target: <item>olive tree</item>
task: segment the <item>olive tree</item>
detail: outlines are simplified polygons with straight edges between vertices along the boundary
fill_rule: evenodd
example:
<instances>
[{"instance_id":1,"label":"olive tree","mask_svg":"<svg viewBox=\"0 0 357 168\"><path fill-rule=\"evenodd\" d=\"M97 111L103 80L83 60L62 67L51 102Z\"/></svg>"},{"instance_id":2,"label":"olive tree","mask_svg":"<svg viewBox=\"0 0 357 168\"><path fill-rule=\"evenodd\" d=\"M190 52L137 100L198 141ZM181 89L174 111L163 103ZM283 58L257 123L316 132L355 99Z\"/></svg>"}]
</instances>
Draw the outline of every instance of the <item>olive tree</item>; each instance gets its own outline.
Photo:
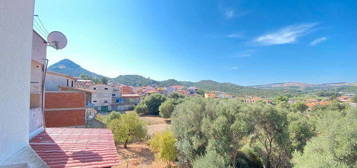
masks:
<instances>
[{"instance_id":1,"label":"olive tree","mask_svg":"<svg viewBox=\"0 0 357 168\"><path fill-rule=\"evenodd\" d=\"M165 118L169 118L174 110L175 106L174 101L173 99L169 99L167 100L163 103L161 104L159 108L160 114L161 117Z\"/></svg>"},{"instance_id":2,"label":"olive tree","mask_svg":"<svg viewBox=\"0 0 357 168\"><path fill-rule=\"evenodd\" d=\"M127 144L135 140L139 140L145 137L146 135L146 126L145 124L139 117L136 112L128 112L128 113L121 115L120 118L115 119L110 122L109 126L114 134L114 138L117 143L122 143L124 146L124 148L127 148Z\"/></svg>"},{"instance_id":3,"label":"olive tree","mask_svg":"<svg viewBox=\"0 0 357 168\"><path fill-rule=\"evenodd\" d=\"M164 95L160 94L151 94L153 95L146 96L142 102L141 103L141 104L145 104L147 106L148 114L159 115L159 108L161 104L162 103L166 101L166 97Z\"/></svg>"},{"instance_id":4,"label":"olive tree","mask_svg":"<svg viewBox=\"0 0 357 168\"><path fill-rule=\"evenodd\" d=\"M256 145L261 148L260 155L264 162L264 167L268 168L275 167L289 167L290 163L289 163L291 148L288 133L288 123L286 113L278 110L270 105L260 103L252 106L250 110L252 116L254 116L254 132L252 135L252 142Z\"/></svg>"}]
</instances>

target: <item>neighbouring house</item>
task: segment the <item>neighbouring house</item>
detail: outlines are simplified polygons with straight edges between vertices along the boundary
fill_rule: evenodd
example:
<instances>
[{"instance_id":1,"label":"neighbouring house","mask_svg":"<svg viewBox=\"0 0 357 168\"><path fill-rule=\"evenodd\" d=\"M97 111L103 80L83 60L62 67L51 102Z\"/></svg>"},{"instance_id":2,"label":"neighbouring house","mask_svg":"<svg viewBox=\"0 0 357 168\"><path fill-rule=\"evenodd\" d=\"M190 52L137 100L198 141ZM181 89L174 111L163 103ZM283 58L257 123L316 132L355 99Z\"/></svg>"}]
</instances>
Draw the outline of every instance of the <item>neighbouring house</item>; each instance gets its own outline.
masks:
<instances>
[{"instance_id":1,"label":"neighbouring house","mask_svg":"<svg viewBox=\"0 0 357 168\"><path fill-rule=\"evenodd\" d=\"M152 94L156 93L160 93L155 87L149 86L146 86L142 87L138 87L135 89L136 93L140 95L141 96L149 95Z\"/></svg>"},{"instance_id":2,"label":"neighbouring house","mask_svg":"<svg viewBox=\"0 0 357 168\"><path fill-rule=\"evenodd\" d=\"M43 99L39 102L38 96L30 94L44 94L43 80L39 80L44 74L45 66L45 62L37 61L33 62L37 56L35 50L41 51L45 50L45 40L33 40L39 37L32 31L34 11L34 0L1 0L1 14L4 14L0 22L0 44L1 48L0 53L2 59L0 63L0 80L5 82L0 82L0 107L1 111L0 126L0 168L35 168L58 167L64 168L69 167L111 167L118 164L118 157L111 131L107 129L52 128L44 128L43 115L33 114L30 108L40 108L43 113ZM41 91L39 88L40 82L42 82ZM31 126L36 124L36 128Z\"/></svg>"},{"instance_id":3,"label":"neighbouring house","mask_svg":"<svg viewBox=\"0 0 357 168\"><path fill-rule=\"evenodd\" d=\"M134 94L135 92L133 87L125 85L123 85L119 86L119 87L121 94Z\"/></svg>"},{"instance_id":4,"label":"neighbouring house","mask_svg":"<svg viewBox=\"0 0 357 168\"><path fill-rule=\"evenodd\" d=\"M86 96L84 92L76 91L46 91L45 98L46 96L45 107L45 117L46 127L85 127L85 115L86 107L85 102Z\"/></svg>"},{"instance_id":5,"label":"neighbouring house","mask_svg":"<svg viewBox=\"0 0 357 168\"><path fill-rule=\"evenodd\" d=\"M140 103L141 96L138 94L122 94L121 96L116 98L112 105L112 110L121 111L133 110L134 109L136 105Z\"/></svg>"},{"instance_id":6,"label":"neighbouring house","mask_svg":"<svg viewBox=\"0 0 357 168\"><path fill-rule=\"evenodd\" d=\"M60 90L60 87L69 87L74 88L76 84L75 85L77 78L67 75L59 73L53 72L47 72L46 75L46 80L45 85L46 91L56 91Z\"/></svg>"},{"instance_id":7,"label":"neighbouring house","mask_svg":"<svg viewBox=\"0 0 357 168\"><path fill-rule=\"evenodd\" d=\"M342 102L352 102L352 100L353 96L350 96L345 95L337 97L337 101L338 100Z\"/></svg>"},{"instance_id":8,"label":"neighbouring house","mask_svg":"<svg viewBox=\"0 0 357 168\"><path fill-rule=\"evenodd\" d=\"M310 108L314 107L318 105L322 105L323 106L331 104L331 102L329 101L308 101L310 102L305 102L305 106L306 105Z\"/></svg>"},{"instance_id":9,"label":"neighbouring house","mask_svg":"<svg viewBox=\"0 0 357 168\"><path fill-rule=\"evenodd\" d=\"M208 92L204 94L204 97L207 98L216 98L216 93L214 92Z\"/></svg>"},{"instance_id":10,"label":"neighbouring house","mask_svg":"<svg viewBox=\"0 0 357 168\"><path fill-rule=\"evenodd\" d=\"M259 101L265 101L263 98L255 96L251 96L253 97L246 97L244 100L245 103L255 103Z\"/></svg>"},{"instance_id":11,"label":"neighbouring house","mask_svg":"<svg viewBox=\"0 0 357 168\"><path fill-rule=\"evenodd\" d=\"M188 87L187 90L189 95L195 95L197 93L198 89L197 87Z\"/></svg>"},{"instance_id":12,"label":"neighbouring house","mask_svg":"<svg viewBox=\"0 0 357 168\"><path fill-rule=\"evenodd\" d=\"M81 88L86 89L95 84L92 80L84 80L78 79L80 80L76 80L75 84L75 88Z\"/></svg>"},{"instance_id":13,"label":"neighbouring house","mask_svg":"<svg viewBox=\"0 0 357 168\"><path fill-rule=\"evenodd\" d=\"M111 107L114 88L112 86L103 84L96 84L89 87L89 89L93 91L92 96L92 102L91 102L96 110L102 111L105 112L113 110L111 108Z\"/></svg>"}]
</instances>

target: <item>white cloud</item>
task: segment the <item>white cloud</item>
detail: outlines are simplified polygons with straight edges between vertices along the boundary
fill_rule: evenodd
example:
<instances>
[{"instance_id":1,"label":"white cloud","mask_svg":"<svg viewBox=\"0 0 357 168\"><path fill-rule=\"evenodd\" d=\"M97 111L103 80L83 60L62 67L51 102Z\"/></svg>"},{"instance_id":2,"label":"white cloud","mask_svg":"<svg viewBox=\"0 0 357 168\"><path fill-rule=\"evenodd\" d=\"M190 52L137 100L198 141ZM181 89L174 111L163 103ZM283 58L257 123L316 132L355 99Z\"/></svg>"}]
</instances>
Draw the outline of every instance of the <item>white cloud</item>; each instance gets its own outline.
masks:
<instances>
[{"instance_id":1,"label":"white cloud","mask_svg":"<svg viewBox=\"0 0 357 168\"><path fill-rule=\"evenodd\" d=\"M314 40L310 42L310 46L314 46L322 42L327 40L327 38L325 37L319 37L321 38L314 39Z\"/></svg>"},{"instance_id":2,"label":"white cloud","mask_svg":"<svg viewBox=\"0 0 357 168\"><path fill-rule=\"evenodd\" d=\"M317 23L305 23L307 24L302 24L290 25L279 30L274 32L262 35L256 38L254 41L262 45L274 45L287 44L296 42L298 38L304 35L309 32L316 26L317 26Z\"/></svg>"},{"instance_id":3,"label":"white cloud","mask_svg":"<svg viewBox=\"0 0 357 168\"><path fill-rule=\"evenodd\" d=\"M233 33L226 36L229 38L242 38L243 36L243 34L241 33Z\"/></svg>"},{"instance_id":4,"label":"white cloud","mask_svg":"<svg viewBox=\"0 0 357 168\"><path fill-rule=\"evenodd\" d=\"M235 15L235 11L232 9L226 9L224 12L224 16L228 19L230 19L234 17Z\"/></svg>"}]
</instances>

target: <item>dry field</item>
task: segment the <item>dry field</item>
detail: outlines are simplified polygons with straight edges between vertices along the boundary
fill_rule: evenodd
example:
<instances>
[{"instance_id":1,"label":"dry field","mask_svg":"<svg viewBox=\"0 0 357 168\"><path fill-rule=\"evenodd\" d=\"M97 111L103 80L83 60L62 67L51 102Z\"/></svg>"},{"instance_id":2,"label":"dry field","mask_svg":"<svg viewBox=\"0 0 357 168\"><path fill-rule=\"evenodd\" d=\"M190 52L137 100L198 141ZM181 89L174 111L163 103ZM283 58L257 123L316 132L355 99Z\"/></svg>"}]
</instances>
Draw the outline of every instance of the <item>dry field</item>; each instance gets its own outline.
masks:
<instances>
[{"instance_id":1,"label":"dry field","mask_svg":"<svg viewBox=\"0 0 357 168\"><path fill-rule=\"evenodd\" d=\"M145 121L147 122L148 135L151 136L155 133L158 132L160 132L166 130L170 128L170 121L169 119L165 119L157 116L141 116L140 118Z\"/></svg>"},{"instance_id":2,"label":"dry field","mask_svg":"<svg viewBox=\"0 0 357 168\"><path fill-rule=\"evenodd\" d=\"M162 168L166 167L166 163L161 161L155 160L155 156L154 155L149 148L148 144L145 142L139 142L137 143L129 144L127 149L123 148L123 145L118 146L117 148L119 156L120 161L120 165L114 168ZM140 118L147 122L148 133L150 136L157 132L163 131L170 128L170 120L164 119L160 117L156 116L141 116Z\"/></svg>"}]
</instances>

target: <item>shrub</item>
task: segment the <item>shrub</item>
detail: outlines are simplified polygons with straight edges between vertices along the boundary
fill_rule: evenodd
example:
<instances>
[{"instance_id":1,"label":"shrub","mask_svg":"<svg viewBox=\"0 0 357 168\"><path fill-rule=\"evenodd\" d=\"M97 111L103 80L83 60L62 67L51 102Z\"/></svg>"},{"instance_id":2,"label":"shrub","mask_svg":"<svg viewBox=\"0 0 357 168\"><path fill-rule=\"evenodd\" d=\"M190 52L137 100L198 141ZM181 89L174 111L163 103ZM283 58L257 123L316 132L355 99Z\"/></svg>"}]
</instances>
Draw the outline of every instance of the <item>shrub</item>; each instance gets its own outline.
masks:
<instances>
[{"instance_id":1,"label":"shrub","mask_svg":"<svg viewBox=\"0 0 357 168\"><path fill-rule=\"evenodd\" d=\"M146 126L145 124L139 117L136 112L129 112L127 113L120 116L122 117L112 120L109 125L114 135L114 138L117 143L122 143L124 144L124 148L127 148L127 144L135 140L139 140L145 137L146 135Z\"/></svg>"},{"instance_id":2,"label":"shrub","mask_svg":"<svg viewBox=\"0 0 357 168\"><path fill-rule=\"evenodd\" d=\"M161 104L159 108L160 114L161 117L165 118L169 118L171 115L175 107L174 102L172 99L169 99L167 100L163 103Z\"/></svg>"},{"instance_id":3,"label":"shrub","mask_svg":"<svg viewBox=\"0 0 357 168\"><path fill-rule=\"evenodd\" d=\"M135 107L135 111L140 114L144 114L148 113L148 108L146 104L142 103L141 103Z\"/></svg>"},{"instance_id":4,"label":"shrub","mask_svg":"<svg viewBox=\"0 0 357 168\"><path fill-rule=\"evenodd\" d=\"M168 162L173 161L176 159L176 148L175 146L176 140L172 132L170 131L166 131L159 133L155 134L149 142L150 147L152 151L156 153L156 155L158 158Z\"/></svg>"},{"instance_id":5,"label":"shrub","mask_svg":"<svg viewBox=\"0 0 357 168\"><path fill-rule=\"evenodd\" d=\"M164 95L160 94L153 94L151 95L150 95L144 98L144 101L143 99L142 104L145 104L147 107L147 113L150 114L155 115L159 115L159 108L161 104L162 103L166 101L166 97Z\"/></svg>"}]
</instances>

